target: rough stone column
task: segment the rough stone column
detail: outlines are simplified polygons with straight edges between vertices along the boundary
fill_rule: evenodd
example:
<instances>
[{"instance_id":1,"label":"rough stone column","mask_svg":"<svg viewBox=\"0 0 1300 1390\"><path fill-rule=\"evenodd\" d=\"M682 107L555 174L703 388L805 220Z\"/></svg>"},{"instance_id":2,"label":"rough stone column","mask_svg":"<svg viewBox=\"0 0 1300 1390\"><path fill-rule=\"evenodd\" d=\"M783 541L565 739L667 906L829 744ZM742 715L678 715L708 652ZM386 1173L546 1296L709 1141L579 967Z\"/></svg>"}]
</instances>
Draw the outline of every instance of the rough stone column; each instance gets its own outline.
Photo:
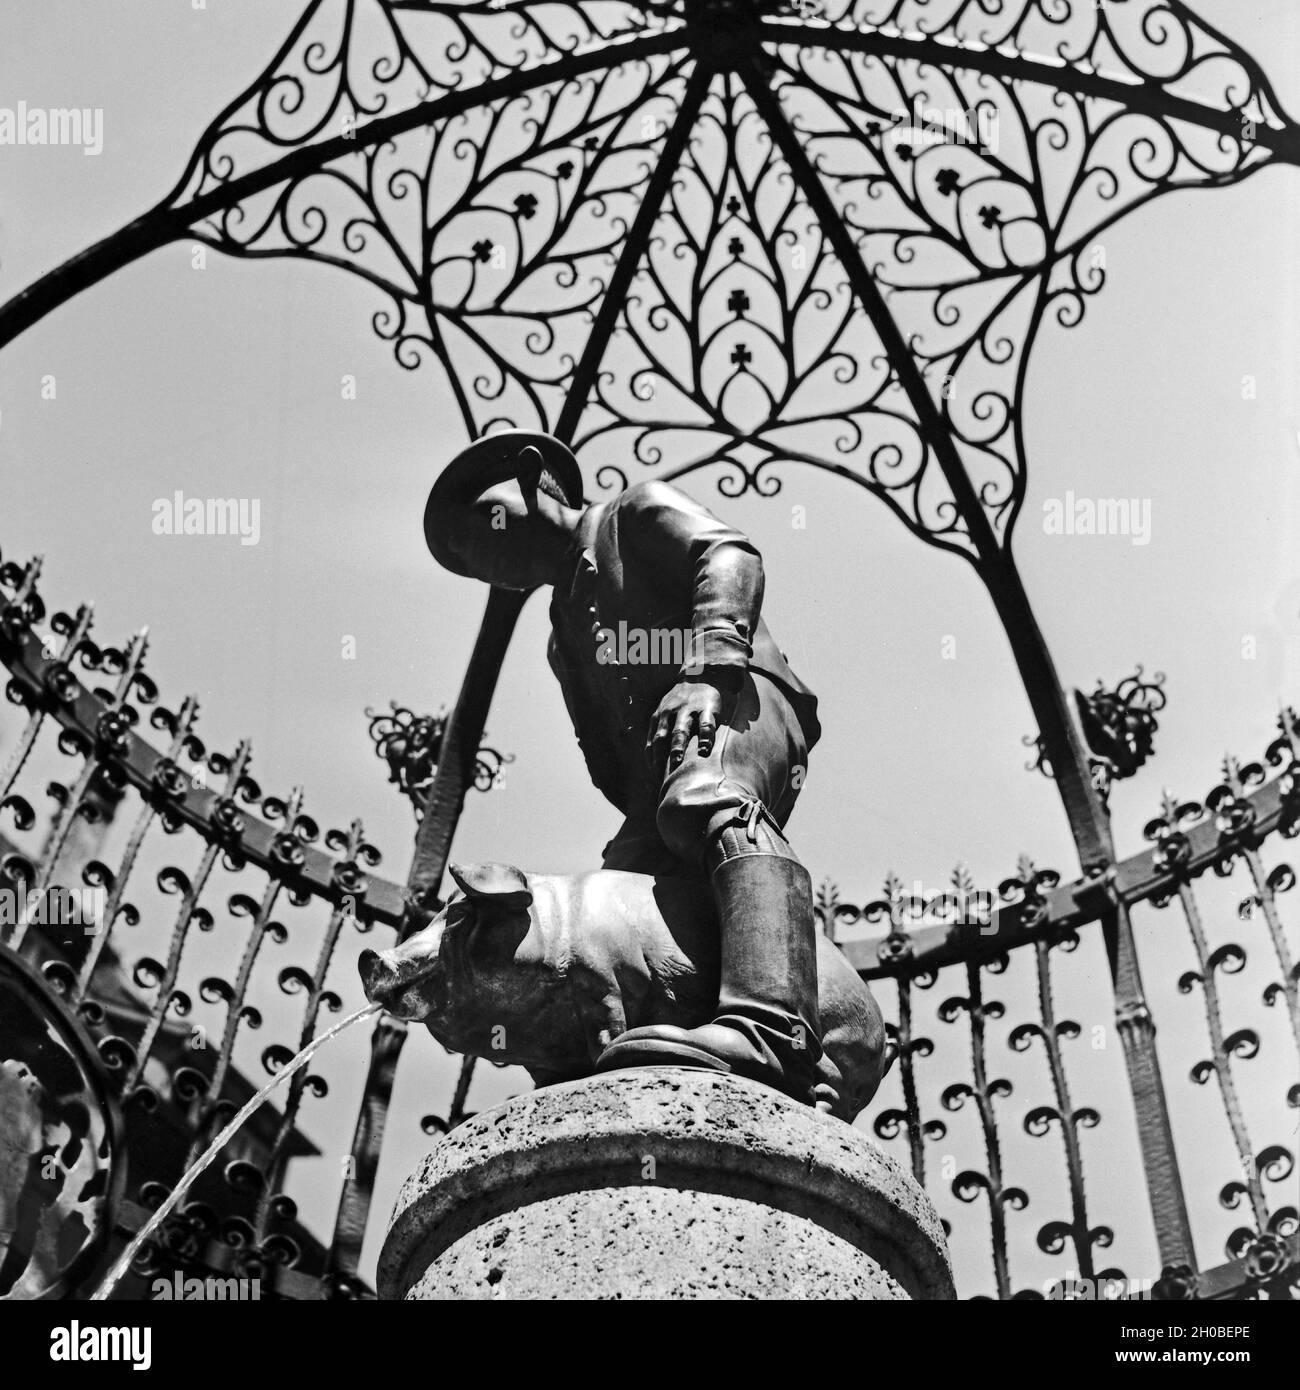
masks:
<instances>
[{"instance_id":1,"label":"rough stone column","mask_svg":"<svg viewBox=\"0 0 1300 1390\"><path fill-rule=\"evenodd\" d=\"M441 1140L402 1189L378 1265L378 1292L384 1299L549 1298L951 1299L954 1295L944 1236L929 1200L908 1174L857 1131L754 1083L728 1075L678 1068L646 1068L608 1073L519 1096L472 1119Z\"/></svg>"}]
</instances>

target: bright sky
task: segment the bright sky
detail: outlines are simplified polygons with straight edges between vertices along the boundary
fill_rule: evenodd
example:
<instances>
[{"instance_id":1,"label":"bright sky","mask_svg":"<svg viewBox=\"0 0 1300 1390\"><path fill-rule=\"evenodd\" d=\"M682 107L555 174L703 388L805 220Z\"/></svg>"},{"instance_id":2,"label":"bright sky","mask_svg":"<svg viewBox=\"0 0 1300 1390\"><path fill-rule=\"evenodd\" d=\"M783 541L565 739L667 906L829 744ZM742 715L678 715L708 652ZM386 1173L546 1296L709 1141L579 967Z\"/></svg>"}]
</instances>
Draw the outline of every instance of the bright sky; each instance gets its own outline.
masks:
<instances>
[{"instance_id":1,"label":"bright sky","mask_svg":"<svg viewBox=\"0 0 1300 1390\"><path fill-rule=\"evenodd\" d=\"M453 700L484 603L481 590L434 567L418 524L430 480L461 438L459 419L435 370L402 371L368 325L378 303L364 283L326 267L209 257L200 271L183 241L128 268L47 319L0 355L0 466L5 486L4 558L46 554L44 593L53 608L93 598L103 642L151 625L151 670L170 703L197 692L205 738L225 750L248 735L261 784L276 795L305 783L308 811L330 826L361 816L395 879L404 873L412 819L370 750L363 709L391 699L428 711ZM1185 798L1207 793L1224 752L1261 756L1280 700L1300 700L1300 414L1294 325L1300 308L1292 230L1300 223L1300 172L1279 166L1227 191L1164 198L1105 235L1109 283L1078 329L1046 328L1035 351L1026 409L1030 486L1015 551L1066 684L1113 683L1140 662L1169 676L1155 761L1112 799L1120 852L1134 853L1164 785ZM1054 788L1024 767L1032 721L1002 632L971 568L915 542L874 498L841 482L791 470L779 500L725 499L701 476L690 490L757 541L768 567L766 617L796 669L821 696L825 732L790 832L816 879L832 878L853 903L875 896L888 869L937 891L959 861L992 888L1025 852L1071 876L1072 848ZM234 0L142 6L127 0L49 0L8 12L0 55L0 104L103 107L105 148L97 158L73 149L0 149L0 294L4 297L144 210L170 187L211 116L262 67L298 13L298 3ZM534 600L522 621L488 727L492 745L515 755L503 788L469 801L455 855L560 872L593 867L618 818L589 785L545 659L545 603ZM1154 1272L1116 1042L1088 1049L1089 1029L1110 1026L1102 954L1091 941L1057 973L1077 981L1057 1002L1083 1024L1075 1105L1096 1105L1104 1124L1085 1140L1096 1219L1120 1228L1113 1261L1135 1276ZM1216 1097L1185 1079L1203 1044L1197 1008L1172 990L1187 953L1181 925L1166 913L1145 957L1157 1017L1184 1045L1164 1061L1181 1139L1210 1135L1183 1160L1206 1209L1235 1164ZM1018 1085L1004 1107L1009 1181L1051 1184L1012 1225L1018 1288L1069 1267L1038 1254L1033 1237L1045 1220L1068 1218L1056 1138L1026 1139L1023 1112L1051 1098L1041 1070L1005 1048L1005 1032L1033 1013L1027 985L1007 983L995 1064ZM1262 59L1284 105L1300 113L1300 15L1288 0L1200 0L1199 11ZM415 1121L447 1106L449 1064L427 1038L408 1043L377 1200L384 1210L428 1142ZM338 1155L350 1135L360 1057L344 1048L320 1065L335 1089L304 1121L330 1158L293 1177L305 1214L328 1235ZM152 502L175 493L260 498L261 543L154 536ZM1066 494L1150 500L1151 540L1046 535L1042 505ZM984 1214L935 1188L969 1287L987 1283ZM981 1142L962 1112L931 1160L983 1168ZM964 1074L964 1030L933 1022L942 1085ZM1209 1212L1198 1231L1204 1262L1217 1264L1233 1215ZM475 1107L520 1089L520 1075L481 1069ZM1263 1109L1255 1146L1286 1140ZM1243 1016L1255 1022L1257 992L1236 984ZM1254 1065L1276 1078L1288 1055L1277 1049ZM340 954L338 984L348 987L355 942ZM265 1035L237 1055L253 1073ZM964 988L960 976L940 982L933 1003ZM790 528L792 504L807 507L807 530ZM343 376L356 377L356 400L341 398ZM0 725L0 755L18 726Z\"/></svg>"}]
</instances>

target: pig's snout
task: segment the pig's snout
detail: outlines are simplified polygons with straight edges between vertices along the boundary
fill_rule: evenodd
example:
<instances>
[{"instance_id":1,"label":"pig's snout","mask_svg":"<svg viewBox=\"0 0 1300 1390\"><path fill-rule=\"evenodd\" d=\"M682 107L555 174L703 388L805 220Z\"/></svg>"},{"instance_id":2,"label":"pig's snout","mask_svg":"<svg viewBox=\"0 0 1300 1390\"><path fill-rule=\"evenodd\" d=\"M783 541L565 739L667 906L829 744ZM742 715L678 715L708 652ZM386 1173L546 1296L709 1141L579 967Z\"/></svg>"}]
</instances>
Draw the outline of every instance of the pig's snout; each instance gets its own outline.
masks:
<instances>
[{"instance_id":1,"label":"pig's snout","mask_svg":"<svg viewBox=\"0 0 1300 1390\"><path fill-rule=\"evenodd\" d=\"M431 971L427 963L423 970L413 970L408 962L404 965L393 957L392 953L366 949L358 957L358 967L367 999L371 1002L381 1004L390 1014L408 1021L419 1021L429 1012L429 1005L418 988L419 982Z\"/></svg>"},{"instance_id":2,"label":"pig's snout","mask_svg":"<svg viewBox=\"0 0 1300 1390\"><path fill-rule=\"evenodd\" d=\"M372 1002L379 1002L388 991L388 987L394 982L396 972L391 962L386 962L376 950L366 949L359 954L358 967L367 998Z\"/></svg>"}]
</instances>

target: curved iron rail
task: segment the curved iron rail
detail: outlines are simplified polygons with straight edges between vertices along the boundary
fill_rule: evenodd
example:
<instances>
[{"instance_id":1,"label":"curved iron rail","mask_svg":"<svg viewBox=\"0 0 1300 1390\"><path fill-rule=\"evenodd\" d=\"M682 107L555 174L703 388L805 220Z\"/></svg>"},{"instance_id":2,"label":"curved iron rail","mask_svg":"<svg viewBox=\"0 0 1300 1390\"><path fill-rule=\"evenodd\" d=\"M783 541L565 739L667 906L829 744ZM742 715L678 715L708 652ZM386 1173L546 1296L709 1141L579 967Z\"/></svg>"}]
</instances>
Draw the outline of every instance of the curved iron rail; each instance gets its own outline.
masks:
<instances>
[{"instance_id":1,"label":"curved iron rail","mask_svg":"<svg viewBox=\"0 0 1300 1390\"><path fill-rule=\"evenodd\" d=\"M7 567L16 591L0 609L0 657L10 676L9 699L36 717L51 717L85 749L101 749L128 784L167 815L272 875L289 876L302 892L335 904L345 895L354 901L356 916L397 929L402 926L406 889L372 872L359 881L341 887L336 869L339 857L300 839L287 846L284 829L256 815L247 800L231 815L230 799L181 775L174 755L158 751L101 693L88 688L71 669L80 647L90 645L84 624L69 627L76 638L52 655L23 612L34 593L40 562L33 561L22 569ZM1029 907L1017 880L1008 880L990 924L969 923L919 928L909 934L909 951L900 956L885 938L867 943L841 942L841 947L864 978L875 979L935 969L972 959L985 960L1048 935L1065 934L1102 919L1113 896L1129 906L1170 896L1181 878L1197 879L1251 844L1300 825L1300 786L1290 749L1300 735L1293 714L1282 719L1283 736L1271 746L1267 760L1281 772L1273 779L1245 789L1228 825L1216 814L1200 814L1190 826L1176 862L1159 842L1118 862L1103 878L1087 874L1064 884L1056 880ZM864 909L840 909L834 920L841 926L874 918ZM8 782L17 776L11 760ZM465 786L474 782L472 763ZM444 738L441 761L449 756Z\"/></svg>"},{"instance_id":2,"label":"curved iron rail","mask_svg":"<svg viewBox=\"0 0 1300 1390\"><path fill-rule=\"evenodd\" d=\"M335 872L340 859L292 834L255 814L242 794L238 805L232 797L195 784L189 776L177 777L178 764L130 727L123 728L110 709L72 673L66 659L46 659L39 638L27 632L14 644L0 641L0 656L11 675L10 698L53 718L87 747L98 750L144 799L226 851L271 874L291 878L296 888L312 896L336 903L345 895L355 899L357 917L395 927L402 921L403 893L399 885L371 875L344 886Z\"/></svg>"}]
</instances>

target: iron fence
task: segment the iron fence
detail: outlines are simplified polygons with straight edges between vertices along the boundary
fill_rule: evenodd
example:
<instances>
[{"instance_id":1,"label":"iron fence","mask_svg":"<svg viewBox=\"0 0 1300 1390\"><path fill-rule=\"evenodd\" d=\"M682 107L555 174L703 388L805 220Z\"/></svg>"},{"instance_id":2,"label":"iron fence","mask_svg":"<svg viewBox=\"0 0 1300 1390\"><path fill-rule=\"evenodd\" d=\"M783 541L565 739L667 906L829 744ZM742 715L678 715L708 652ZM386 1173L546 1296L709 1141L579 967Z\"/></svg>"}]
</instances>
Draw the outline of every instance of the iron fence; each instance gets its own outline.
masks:
<instances>
[{"instance_id":1,"label":"iron fence","mask_svg":"<svg viewBox=\"0 0 1300 1390\"><path fill-rule=\"evenodd\" d=\"M821 923L885 1000L897 1062L869 1120L947 1212L965 1296L1093 1296L1115 1279L1161 1298L1296 1298L1300 1267L1296 1206L1287 1202L1300 1083L1300 965L1282 904L1297 875L1277 854L1300 832L1300 717L1287 709L1262 760L1225 763L1221 780L1201 802L1166 799L1146 828L1148 846L1107 873L1070 883L1022 858L1014 874L983 894L962 871L942 893L910 892L892 875L879 899L853 907L827 884L818 898ZM22 713L0 732L0 887L15 910L0 914L6 1086L23 1088L11 1112L29 1118L28 1165L10 1167L0 1201L34 1216L0 1255L0 1297L85 1291L255 1085L244 1073L252 1032L275 1033L254 1060L272 1074L318 1032L321 1019L361 1001L349 943L360 933L397 933L404 892L376 872L381 860L359 821L322 834L298 788L286 797L267 796L252 777L247 742L227 754L204 747L193 697L167 709L147 671L143 634L118 649L95 644L89 609L45 615L36 562L0 565L0 646L10 705ZM138 1281L180 1270L259 1277L267 1295L296 1299L371 1297L359 1270L366 1230L386 1216L372 1202L405 1026L383 1018L374 1027L364 1082L321 1123L328 1084L309 1069L295 1075L278 1106L231 1146L135 1267ZM1180 1023L1156 1051L1153 1009L1137 971L1137 942L1154 980L1186 955L1176 990L1202 1003L1199 1040ZM285 1188L296 1158L337 1163L338 1197L327 1239L317 1239ZM417 779L393 775L416 806L437 755L437 729L399 712L375 718L371 734L391 764L404 737L424 769ZM1159 1064L1218 1096L1214 1113L1169 1102ZM465 1058L444 1115L424 1118L430 1134L466 1118L475 1060ZM1128 1069L1109 1075L1088 1066L1088 1040L1122 1039ZM1105 1264L1117 1213L1143 1230L1128 1241L1141 1266ZM199 1008L216 1021L210 1045L193 1046ZM1051 1145L1062 1160L1064 1187L1031 1146ZM1210 1254L1224 1213L1235 1213L1221 1260ZM1210 1178L1217 1129L1229 1167ZM74 891L92 894L89 921L77 919ZM1206 899L1218 881L1235 907ZM45 764L57 770L40 795L34 790ZM331 1133L323 1152L306 1135Z\"/></svg>"}]
</instances>

